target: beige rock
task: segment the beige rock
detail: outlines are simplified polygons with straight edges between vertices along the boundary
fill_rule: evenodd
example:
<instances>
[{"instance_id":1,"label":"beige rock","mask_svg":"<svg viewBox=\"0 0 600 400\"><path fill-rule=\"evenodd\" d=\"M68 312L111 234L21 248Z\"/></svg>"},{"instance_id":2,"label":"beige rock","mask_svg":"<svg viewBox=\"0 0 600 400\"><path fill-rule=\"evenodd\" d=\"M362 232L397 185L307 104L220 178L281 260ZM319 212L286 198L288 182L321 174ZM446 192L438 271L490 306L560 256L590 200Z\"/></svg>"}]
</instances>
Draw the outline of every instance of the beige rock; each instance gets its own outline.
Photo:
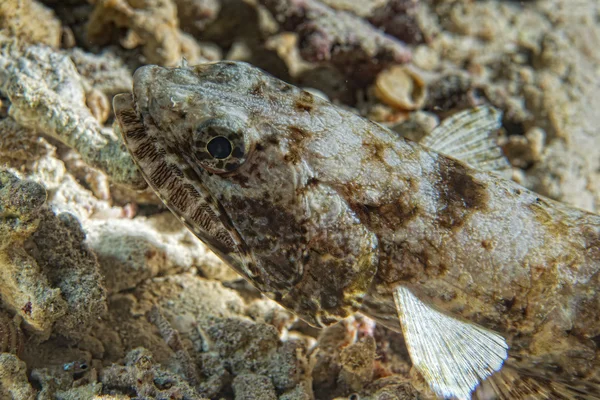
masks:
<instances>
[{"instance_id":1,"label":"beige rock","mask_svg":"<svg viewBox=\"0 0 600 400\"><path fill-rule=\"evenodd\" d=\"M36 0L3 0L0 4L0 30L4 30L6 34L20 38L22 40L32 43L41 43L55 48L59 47L62 33L60 20L57 19L54 12Z\"/></svg>"}]
</instances>

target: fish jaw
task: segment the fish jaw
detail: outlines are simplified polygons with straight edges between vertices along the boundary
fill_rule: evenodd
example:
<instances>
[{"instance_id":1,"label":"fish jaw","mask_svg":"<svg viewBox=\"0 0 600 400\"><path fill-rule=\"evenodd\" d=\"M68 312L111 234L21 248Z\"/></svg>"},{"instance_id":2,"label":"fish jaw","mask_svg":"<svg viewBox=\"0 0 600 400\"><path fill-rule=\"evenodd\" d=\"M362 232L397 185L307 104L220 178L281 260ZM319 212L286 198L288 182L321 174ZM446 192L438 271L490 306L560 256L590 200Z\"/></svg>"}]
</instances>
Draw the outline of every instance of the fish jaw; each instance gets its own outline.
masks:
<instances>
[{"instance_id":1,"label":"fish jaw","mask_svg":"<svg viewBox=\"0 0 600 400\"><path fill-rule=\"evenodd\" d=\"M126 146L147 182L165 205L198 237L216 254L247 279L255 278L257 274L253 272L254 265L244 243L228 222L225 214L220 211L220 206L203 187L201 182L187 166L177 157L169 157L169 153L153 135L136 110L132 94L119 94L113 98L113 108Z\"/></svg>"},{"instance_id":2,"label":"fish jaw","mask_svg":"<svg viewBox=\"0 0 600 400\"><path fill-rule=\"evenodd\" d=\"M127 146L149 182L161 199L192 231L261 291L314 326L328 326L358 310L376 272L378 257L377 238L362 226L339 194L315 178L311 163L302 160L306 154L304 149L313 139L310 129L299 128L312 117L305 111L321 102L305 92L284 83L244 63L224 62L184 68L141 67L134 76L133 98L116 98L115 107ZM159 166L149 163L147 155L137 150L143 145L155 148L159 162L174 166L180 181L175 193L168 186L172 178L160 175ZM209 158L209 143L216 137L227 138L233 151L222 161ZM189 213L200 208L204 211L202 221ZM135 143L136 132L148 144ZM281 112L273 117L272 107ZM280 96L281 101L274 103L275 96ZM136 118L130 116L133 108ZM191 201L183 203L182 197ZM141 124L139 129L132 124Z\"/></svg>"}]
</instances>

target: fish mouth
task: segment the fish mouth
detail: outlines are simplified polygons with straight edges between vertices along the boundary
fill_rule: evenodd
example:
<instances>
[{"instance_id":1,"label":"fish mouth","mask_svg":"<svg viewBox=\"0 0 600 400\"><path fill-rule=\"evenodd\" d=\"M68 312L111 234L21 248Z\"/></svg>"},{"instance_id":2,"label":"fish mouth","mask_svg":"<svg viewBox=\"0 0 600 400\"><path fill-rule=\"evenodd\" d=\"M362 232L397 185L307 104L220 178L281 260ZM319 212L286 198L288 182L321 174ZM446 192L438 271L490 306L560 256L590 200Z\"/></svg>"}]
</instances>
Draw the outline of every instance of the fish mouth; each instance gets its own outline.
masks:
<instances>
[{"instance_id":1,"label":"fish mouth","mask_svg":"<svg viewBox=\"0 0 600 400\"><path fill-rule=\"evenodd\" d=\"M248 279L255 285L262 286L262 282L255 260L249 247L240 233L233 223L225 208L204 184L197 170L197 165L183 152L176 155L189 168L184 168L184 176L200 196L197 201L197 209L201 210L201 214L193 215L194 223L185 225L214 252L235 269L239 274Z\"/></svg>"},{"instance_id":2,"label":"fish mouth","mask_svg":"<svg viewBox=\"0 0 600 400\"><path fill-rule=\"evenodd\" d=\"M227 233L233 242L233 251L229 253L229 257L237 260L240 265L241 272L244 275L255 281L259 278L255 260L249 247L238 230L234 225L230 217L220 202L212 196L208 190L204 188L210 199L209 205L216 211L212 216L214 225L221 225L221 231Z\"/></svg>"},{"instance_id":3,"label":"fish mouth","mask_svg":"<svg viewBox=\"0 0 600 400\"><path fill-rule=\"evenodd\" d=\"M149 121L144 122L139 112L140 108L136 109L133 97L129 94L122 94L115 101L115 111L125 145L145 179L168 209L181 220L187 228L211 250L245 278L250 280L255 284L261 285L261 280L257 271L256 264L248 247L223 207L204 185L193 165L187 158L184 152L170 146L162 139L165 133Z\"/></svg>"},{"instance_id":4,"label":"fish mouth","mask_svg":"<svg viewBox=\"0 0 600 400\"><path fill-rule=\"evenodd\" d=\"M254 258L250 249L223 206L212 194L204 184L194 165L184 153L171 153L174 159L179 159L181 163L178 167L182 174L179 178L181 182L181 190L186 190L192 193L193 203L186 213L177 207L173 196L160 198L175 215L179 217L189 230L197 237L212 251L241 275L255 285L262 286L262 281L259 275Z\"/></svg>"}]
</instances>

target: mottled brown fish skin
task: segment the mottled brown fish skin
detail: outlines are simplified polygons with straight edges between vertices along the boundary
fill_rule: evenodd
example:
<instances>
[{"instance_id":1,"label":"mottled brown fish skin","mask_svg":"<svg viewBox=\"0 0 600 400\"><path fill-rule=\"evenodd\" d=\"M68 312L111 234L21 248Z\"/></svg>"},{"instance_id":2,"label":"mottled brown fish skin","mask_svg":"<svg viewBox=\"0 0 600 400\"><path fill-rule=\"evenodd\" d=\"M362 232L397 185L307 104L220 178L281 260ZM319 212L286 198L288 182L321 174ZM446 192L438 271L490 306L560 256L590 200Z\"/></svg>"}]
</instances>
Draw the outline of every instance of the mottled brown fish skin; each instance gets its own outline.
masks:
<instances>
[{"instance_id":1,"label":"mottled brown fish skin","mask_svg":"<svg viewBox=\"0 0 600 400\"><path fill-rule=\"evenodd\" d=\"M583 377L599 368L597 343L600 336L600 298L598 293L600 264L600 217L551 201L492 174L477 171L460 162L400 138L388 130L285 83L245 63L223 62L169 69L148 66L136 71L131 106L115 107L125 136L136 136L141 123L145 132L140 140L153 142L153 151L129 147L152 187L198 236L209 243L259 289L313 325L326 326L358 310L399 331L400 327L391 291L399 284L407 286L419 297L456 316L502 333L515 351L553 365L565 375ZM198 148L198 143L208 143L209 122L231 139L244 161L226 169L233 156L218 164L206 162L206 148ZM185 189L200 200L184 204L204 204L203 223L181 207L175 194ZM170 166L168 174L149 161L154 157ZM161 181L181 177L168 191Z\"/></svg>"}]
</instances>

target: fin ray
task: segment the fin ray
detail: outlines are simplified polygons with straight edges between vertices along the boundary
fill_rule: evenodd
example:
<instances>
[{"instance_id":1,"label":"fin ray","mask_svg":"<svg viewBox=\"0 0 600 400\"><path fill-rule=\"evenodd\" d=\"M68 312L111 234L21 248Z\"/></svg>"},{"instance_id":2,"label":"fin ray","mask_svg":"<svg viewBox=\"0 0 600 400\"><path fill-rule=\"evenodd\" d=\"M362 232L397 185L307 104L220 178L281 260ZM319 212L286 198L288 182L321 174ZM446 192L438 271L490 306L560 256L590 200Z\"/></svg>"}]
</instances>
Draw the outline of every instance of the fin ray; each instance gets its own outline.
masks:
<instances>
[{"instance_id":1,"label":"fin ray","mask_svg":"<svg viewBox=\"0 0 600 400\"><path fill-rule=\"evenodd\" d=\"M477 388L473 395L473 399L480 400L600 400L600 385L590 382L563 382L550 377L541 376L539 367L533 371L515 366L509 365L502 368L502 370L492 375Z\"/></svg>"},{"instance_id":2,"label":"fin ray","mask_svg":"<svg viewBox=\"0 0 600 400\"><path fill-rule=\"evenodd\" d=\"M430 133L420 140L420 144L439 152L462 161L475 168L486 171L502 171L508 169L510 165L505 157L494 136L494 132L501 127L501 112L491 106L481 106L476 108L460 112L444 120Z\"/></svg>"},{"instance_id":3,"label":"fin ray","mask_svg":"<svg viewBox=\"0 0 600 400\"><path fill-rule=\"evenodd\" d=\"M394 292L394 298L402 328L412 362L423 376L435 393L443 397L456 397L462 399L470 398L471 393L484 379L500 369L507 357L508 346L502 337L496 333L473 324L461 321L436 310L422 302L405 287L399 286Z\"/></svg>"}]
</instances>

